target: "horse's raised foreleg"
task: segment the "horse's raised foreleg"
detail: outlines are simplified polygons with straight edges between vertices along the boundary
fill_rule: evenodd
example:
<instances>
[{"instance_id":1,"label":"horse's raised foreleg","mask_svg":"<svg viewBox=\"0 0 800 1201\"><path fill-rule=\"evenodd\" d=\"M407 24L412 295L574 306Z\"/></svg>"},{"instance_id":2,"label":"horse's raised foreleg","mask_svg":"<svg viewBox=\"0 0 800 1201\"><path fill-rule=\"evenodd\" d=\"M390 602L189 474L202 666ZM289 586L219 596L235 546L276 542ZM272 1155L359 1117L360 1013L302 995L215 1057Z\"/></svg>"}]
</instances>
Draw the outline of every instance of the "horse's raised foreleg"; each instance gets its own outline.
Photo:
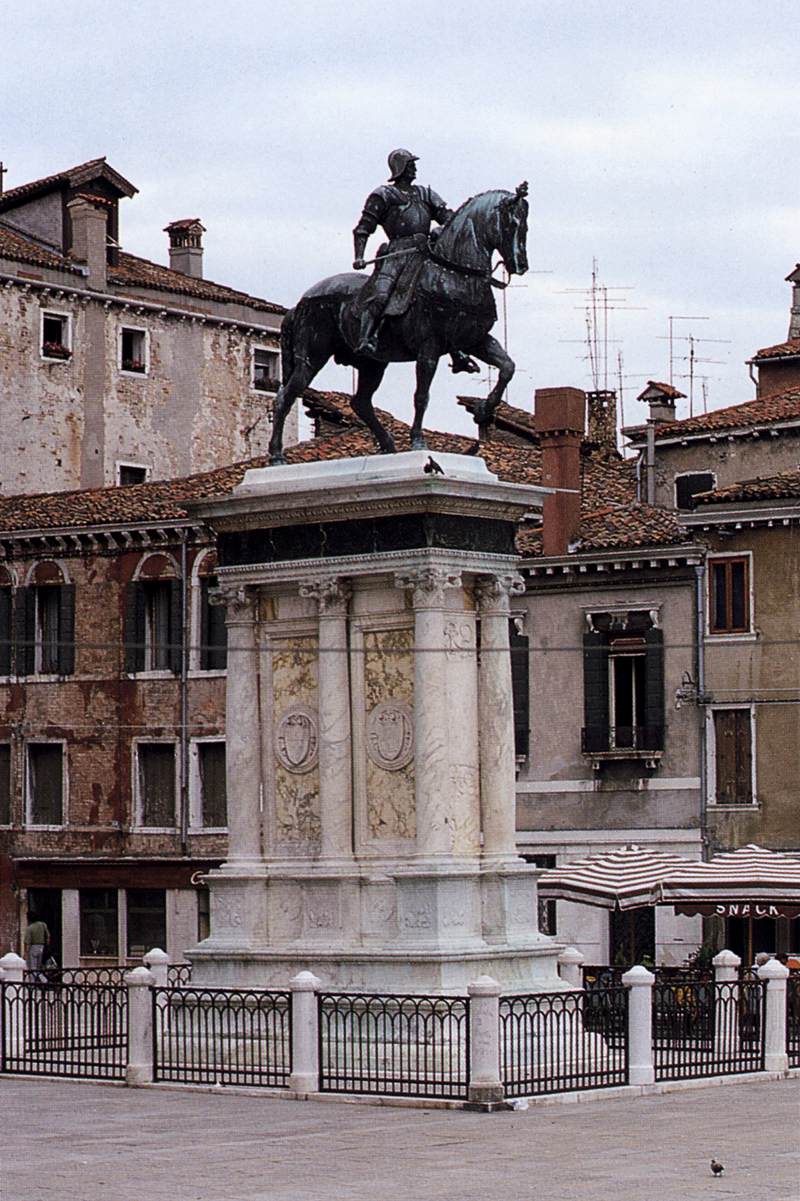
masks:
<instances>
[{"instance_id":1,"label":"horse's raised foreleg","mask_svg":"<svg viewBox=\"0 0 800 1201\"><path fill-rule=\"evenodd\" d=\"M475 407L474 418L479 427L492 424L495 410L502 399L507 386L515 372L515 364L503 347L494 337L488 334L481 345L469 347L470 354L491 366L495 367L498 372L497 382L486 397Z\"/></svg>"},{"instance_id":2,"label":"horse's raised foreleg","mask_svg":"<svg viewBox=\"0 0 800 1201\"><path fill-rule=\"evenodd\" d=\"M439 353L431 346L423 345L420 349L416 363L416 387L414 395L414 418L411 430L411 450L427 449L427 445L423 431L423 422L429 401L430 388L439 362Z\"/></svg>"},{"instance_id":3,"label":"horse's raised foreleg","mask_svg":"<svg viewBox=\"0 0 800 1201\"><path fill-rule=\"evenodd\" d=\"M281 465L287 463L283 451L283 434L285 422L296 401L320 369L303 362L297 364L286 381L281 386L276 395L273 407L273 426L269 446L270 465Z\"/></svg>"},{"instance_id":4,"label":"horse's raised foreleg","mask_svg":"<svg viewBox=\"0 0 800 1201\"><path fill-rule=\"evenodd\" d=\"M352 409L370 430L377 441L381 453L387 454L396 452L396 446L390 434L379 420L373 408L372 398L382 380L387 364L378 361L360 360L358 367L358 382L356 391L351 401Z\"/></svg>"}]
</instances>

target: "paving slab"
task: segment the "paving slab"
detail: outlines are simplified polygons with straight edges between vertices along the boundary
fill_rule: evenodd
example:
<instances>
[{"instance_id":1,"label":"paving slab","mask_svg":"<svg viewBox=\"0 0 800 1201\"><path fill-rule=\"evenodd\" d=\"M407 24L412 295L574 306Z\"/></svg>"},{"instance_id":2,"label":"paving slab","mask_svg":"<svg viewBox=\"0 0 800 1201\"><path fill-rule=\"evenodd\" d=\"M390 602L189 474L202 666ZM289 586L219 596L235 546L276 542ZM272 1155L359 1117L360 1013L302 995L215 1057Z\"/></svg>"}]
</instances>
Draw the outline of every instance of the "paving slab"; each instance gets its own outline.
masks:
<instances>
[{"instance_id":1,"label":"paving slab","mask_svg":"<svg viewBox=\"0 0 800 1201\"><path fill-rule=\"evenodd\" d=\"M404 1201L617 1201L732 1201L800 1201L800 1080L754 1082L641 1097L596 1098L589 1104L556 1105L490 1114L317 1102L292 1102L256 1095L117 1088L92 1084L0 1077L0 1198L4 1201L386 1201L400 1197ZM708 1165L712 1155L725 1164L725 1175L715 1180Z\"/></svg>"}]
</instances>

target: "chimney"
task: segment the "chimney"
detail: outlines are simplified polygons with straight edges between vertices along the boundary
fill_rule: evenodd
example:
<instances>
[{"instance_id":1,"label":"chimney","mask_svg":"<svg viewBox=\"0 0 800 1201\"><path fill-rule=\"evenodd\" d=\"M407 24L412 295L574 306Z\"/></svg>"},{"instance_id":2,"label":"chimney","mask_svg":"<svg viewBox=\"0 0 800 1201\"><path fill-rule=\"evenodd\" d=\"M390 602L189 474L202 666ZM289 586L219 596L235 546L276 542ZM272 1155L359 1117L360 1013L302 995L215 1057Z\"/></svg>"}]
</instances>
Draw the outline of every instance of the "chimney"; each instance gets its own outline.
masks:
<instances>
[{"instance_id":1,"label":"chimney","mask_svg":"<svg viewBox=\"0 0 800 1201\"><path fill-rule=\"evenodd\" d=\"M542 482L544 486L565 490L545 497L543 509L543 551L546 556L565 555L577 534L580 516L581 460L581 447L585 423L586 396L582 390L570 387L539 389L535 391L535 424L542 450Z\"/></svg>"},{"instance_id":2,"label":"chimney","mask_svg":"<svg viewBox=\"0 0 800 1201\"><path fill-rule=\"evenodd\" d=\"M654 423L672 422L676 420L676 400L685 398L685 394L681 392L671 384L650 380L644 390L638 395L637 400L647 403L649 407L648 419Z\"/></svg>"},{"instance_id":3,"label":"chimney","mask_svg":"<svg viewBox=\"0 0 800 1201\"><path fill-rule=\"evenodd\" d=\"M169 236L169 246L170 268L195 278L203 279L203 258L202 235L206 231L198 218L176 220L164 228Z\"/></svg>"},{"instance_id":4,"label":"chimney","mask_svg":"<svg viewBox=\"0 0 800 1201\"><path fill-rule=\"evenodd\" d=\"M794 269L786 278L786 282L790 282L793 286L789 328L788 335L788 340L800 338L800 264L797 264Z\"/></svg>"},{"instance_id":5,"label":"chimney","mask_svg":"<svg viewBox=\"0 0 800 1201\"><path fill-rule=\"evenodd\" d=\"M617 396L615 391L607 390L586 392L587 406L587 440L612 453L617 453Z\"/></svg>"},{"instance_id":6,"label":"chimney","mask_svg":"<svg viewBox=\"0 0 800 1201\"><path fill-rule=\"evenodd\" d=\"M70 248L73 258L87 266L89 285L96 290L105 290L107 282L107 234L108 202L102 198L79 194L67 203L71 229L71 239Z\"/></svg>"}]
</instances>

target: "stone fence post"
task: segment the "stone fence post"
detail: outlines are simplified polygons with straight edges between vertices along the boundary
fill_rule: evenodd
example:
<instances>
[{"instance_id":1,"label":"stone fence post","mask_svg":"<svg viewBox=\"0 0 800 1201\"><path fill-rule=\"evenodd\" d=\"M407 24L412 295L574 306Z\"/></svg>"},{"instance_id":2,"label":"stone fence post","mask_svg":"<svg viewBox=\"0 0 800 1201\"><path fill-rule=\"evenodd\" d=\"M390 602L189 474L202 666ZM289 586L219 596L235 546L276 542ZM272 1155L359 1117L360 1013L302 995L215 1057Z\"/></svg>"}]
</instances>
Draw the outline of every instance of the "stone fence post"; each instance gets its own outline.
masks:
<instances>
[{"instance_id":1,"label":"stone fence post","mask_svg":"<svg viewBox=\"0 0 800 1201\"><path fill-rule=\"evenodd\" d=\"M504 1086L501 1078L499 1001L501 990L499 983L488 975L483 975L468 985L470 1034L469 1051L469 1083L468 1094L470 1102L481 1104L495 1103L504 1100Z\"/></svg>"},{"instance_id":2,"label":"stone fence post","mask_svg":"<svg viewBox=\"0 0 800 1201\"><path fill-rule=\"evenodd\" d=\"M558 968L560 977L574 989L583 989L583 965L585 961L585 956L573 946L567 946L558 957Z\"/></svg>"},{"instance_id":3,"label":"stone fence post","mask_svg":"<svg viewBox=\"0 0 800 1201\"><path fill-rule=\"evenodd\" d=\"M0 967L4 976L4 982L8 984L23 982L26 963L20 956L13 952L9 952L0 959Z\"/></svg>"},{"instance_id":4,"label":"stone fence post","mask_svg":"<svg viewBox=\"0 0 800 1201\"><path fill-rule=\"evenodd\" d=\"M25 1015L27 1011L26 996L18 995L28 991L12 989L12 999L6 1003L3 1026L4 1030L5 1056L23 1057L25 1048ZM12 951L0 958L0 972L3 984L14 985L23 983L26 961Z\"/></svg>"},{"instance_id":5,"label":"stone fence post","mask_svg":"<svg viewBox=\"0 0 800 1201\"><path fill-rule=\"evenodd\" d=\"M127 973L123 979L128 991L128 1060L126 1072L126 1083L132 1088L150 1083L153 1078L153 1031L151 987L155 984L155 976L145 967L138 967Z\"/></svg>"},{"instance_id":6,"label":"stone fence post","mask_svg":"<svg viewBox=\"0 0 800 1201\"><path fill-rule=\"evenodd\" d=\"M290 980L292 1060L289 1088L300 1095L319 1091L319 1058L317 993L322 983L310 970L300 972Z\"/></svg>"},{"instance_id":7,"label":"stone fence post","mask_svg":"<svg viewBox=\"0 0 800 1201\"><path fill-rule=\"evenodd\" d=\"M741 964L741 958L729 950L723 949L712 960L714 971L714 1055L724 1057L735 1054L739 1047L739 1031L740 1027L739 998L740 989L731 987L719 988L720 985L738 985L739 979L738 970Z\"/></svg>"},{"instance_id":8,"label":"stone fence post","mask_svg":"<svg viewBox=\"0 0 800 1201\"><path fill-rule=\"evenodd\" d=\"M623 975L621 981L629 990L628 1016L629 1072L629 1083L633 1085L653 1084L655 1078L654 1071L652 1033L652 995L655 976L642 965L636 965Z\"/></svg>"},{"instance_id":9,"label":"stone fence post","mask_svg":"<svg viewBox=\"0 0 800 1201\"><path fill-rule=\"evenodd\" d=\"M143 960L144 965L152 974L154 978L155 986L159 988L166 988L168 985L168 972L169 958L167 954L159 948L153 948L144 955Z\"/></svg>"},{"instance_id":10,"label":"stone fence post","mask_svg":"<svg viewBox=\"0 0 800 1201\"><path fill-rule=\"evenodd\" d=\"M762 981L766 981L766 991L764 1045L765 1054L764 1065L766 1071L777 1072L784 1072L788 1070L787 1025L786 1021L787 1009L787 983L790 972L787 966L773 958L758 968L757 975Z\"/></svg>"}]
</instances>

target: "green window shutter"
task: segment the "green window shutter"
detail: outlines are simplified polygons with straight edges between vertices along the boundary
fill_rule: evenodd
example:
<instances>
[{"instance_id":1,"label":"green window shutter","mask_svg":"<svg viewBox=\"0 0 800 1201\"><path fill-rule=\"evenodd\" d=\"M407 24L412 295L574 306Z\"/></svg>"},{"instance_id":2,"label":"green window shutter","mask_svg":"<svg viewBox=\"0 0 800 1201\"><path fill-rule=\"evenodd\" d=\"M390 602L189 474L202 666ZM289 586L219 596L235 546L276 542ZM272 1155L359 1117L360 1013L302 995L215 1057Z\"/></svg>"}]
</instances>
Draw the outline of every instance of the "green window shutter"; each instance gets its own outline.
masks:
<instances>
[{"instance_id":1,"label":"green window shutter","mask_svg":"<svg viewBox=\"0 0 800 1201\"><path fill-rule=\"evenodd\" d=\"M176 674L181 674L183 650L183 595L182 580L169 580L170 590L169 642L169 670Z\"/></svg>"},{"instance_id":2,"label":"green window shutter","mask_svg":"<svg viewBox=\"0 0 800 1201\"><path fill-rule=\"evenodd\" d=\"M16 590L14 602L13 624L14 648L14 670L19 675L30 675L34 673L35 667L35 590L31 587L22 587Z\"/></svg>"},{"instance_id":3,"label":"green window shutter","mask_svg":"<svg viewBox=\"0 0 800 1201\"><path fill-rule=\"evenodd\" d=\"M1 587L0 592L0 676L7 676L11 674L11 653L13 636L12 625L12 591L10 587Z\"/></svg>"},{"instance_id":4,"label":"green window shutter","mask_svg":"<svg viewBox=\"0 0 800 1201\"><path fill-rule=\"evenodd\" d=\"M583 639L584 675L584 736L583 749L588 752L609 750L609 678L608 645L606 634L600 632L585 632Z\"/></svg>"},{"instance_id":5,"label":"green window shutter","mask_svg":"<svg viewBox=\"0 0 800 1201\"><path fill-rule=\"evenodd\" d=\"M132 674L144 670L145 656L145 593L141 581L131 581L127 587L125 601L124 640L125 648L124 666L126 673Z\"/></svg>"},{"instance_id":6,"label":"green window shutter","mask_svg":"<svg viewBox=\"0 0 800 1201\"><path fill-rule=\"evenodd\" d=\"M664 745L664 727L665 715L664 692L664 654L663 633L662 629L648 629L644 635L646 645L645 656L645 750L662 750Z\"/></svg>"},{"instance_id":7,"label":"green window shutter","mask_svg":"<svg viewBox=\"0 0 800 1201\"><path fill-rule=\"evenodd\" d=\"M73 674L75 669L75 585L61 585L59 592L59 627L58 668L59 674L66 675Z\"/></svg>"},{"instance_id":8,"label":"green window shutter","mask_svg":"<svg viewBox=\"0 0 800 1201\"><path fill-rule=\"evenodd\" d=\"M527 637L518 633L515 623L512 619L509 623L509 642L510 642L515 752L516 756L527 756L529 752L530 715L529 710L529 643Z\"/></svg>"}]
</instances>

